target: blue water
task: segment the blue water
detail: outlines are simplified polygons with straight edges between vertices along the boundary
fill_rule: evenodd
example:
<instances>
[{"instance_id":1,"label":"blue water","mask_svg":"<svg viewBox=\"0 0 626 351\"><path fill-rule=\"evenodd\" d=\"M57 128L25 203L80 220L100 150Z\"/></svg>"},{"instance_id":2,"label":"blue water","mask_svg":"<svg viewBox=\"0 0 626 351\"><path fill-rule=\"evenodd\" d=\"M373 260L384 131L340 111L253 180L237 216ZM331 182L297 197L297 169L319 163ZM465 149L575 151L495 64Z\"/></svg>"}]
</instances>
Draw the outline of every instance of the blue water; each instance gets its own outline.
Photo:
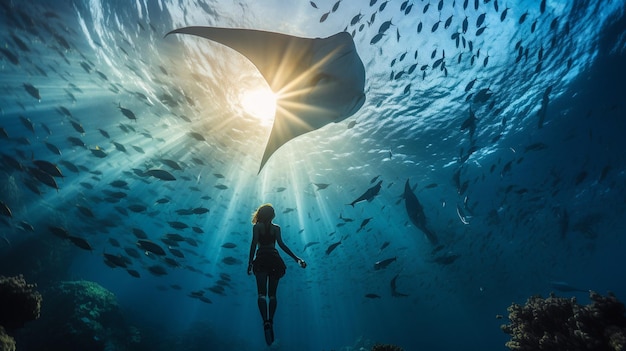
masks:
<instances>
[{"instance_id":1,"label":"blue water","mask_svg":"<svg viewBox=\"0 0 626 351\"><path fill-rule=\"evenodd\" d=\"M377 2L342 0L333 13L334 1L275 1L251 2L209 1L78 1L54 3L2 1L0 75L1 140L0 199L14 214L1 220L0 274L20 274L43 287L52 280L92 279L116 294L120 305L146 337L177 341L179 349L265 350L254 278L245 274L251 236L250 214L263 202L274 204L286 244L310 265L304 270L284 254L288 273L279 283L274 350L337 350L376 342L396 344L408 350L504 350L508 337L499 328L510 302L523 303L528 296L555 291L550 282L559 281L626 300L623 224L626 214L626 123L625 90L626 26L623 1L547 1L544 13L535 1L482 1L420 1ZM294 139L278 150L258 175L258 168L272 124L242 109L239 96L265 82L251 64L235 51L199 38L164 35L172 29L191 25L268 30L304 37L325 37L344 30L352 34L366 71L366 103L354 116ZM178 233L198 243L181 242L182 258L166 253L180 268L149 257L133 258L131 266L141 278L104 264L102 252L127 255L123 248L138 247L131 228L140 228L158 244L166 233ZM402 195L407 178L422 205L430 227L444 246L438 251L409 220ZM58 191L32 178L26 170L36 160L55 162L66 177L58 180ZM87 251L49 233L52 224L88 241L94 251ZM32 270L32 263L58 249L66 259L52 270ZM371 186L375 177L383 181L380 193L371 201L346 206ZM172 183L137 174L152 168L166 169L178 179ZM460 128L472 110L477 119L474 134ZM200 228L204 233L170 227L172 220ZM225 277L230 279L222 294L207 290ZM392 22L380 41L370 44L383 22ZM209 208L209 213L180 215L178 209ZM374 262L397 257L386 269L374 270ZM397 290L409 296L392 297L390 283L396 275ZM150 274L149 266L165 266L166 276ZM188 296L203 289L211 304ZM555 292L587 302L586 293ZM452 264L437 263L436 258L459 255ZM40 242L53 243L44 251L28 249ZM127 119L118 105L131 110L137 120ZM342 243L328 256L325 249L342 238ZM86 147L72 145L67 137L80 138ZM162 158L177 161L180 171L162 162ZM116 179L127 182L125 189L111 186ZM38 89L39 98L26 90L27 83ZM433 63L444 57L446 72ZM364 15L355 26L349 23L357 14ZM190 131L202 134L204 141L189 136ZM476 33L483 13L483 33ZM16 252L32 253L17 260ZM121 190L125 198L110 195Z\"/></svg>"}]
</instances>

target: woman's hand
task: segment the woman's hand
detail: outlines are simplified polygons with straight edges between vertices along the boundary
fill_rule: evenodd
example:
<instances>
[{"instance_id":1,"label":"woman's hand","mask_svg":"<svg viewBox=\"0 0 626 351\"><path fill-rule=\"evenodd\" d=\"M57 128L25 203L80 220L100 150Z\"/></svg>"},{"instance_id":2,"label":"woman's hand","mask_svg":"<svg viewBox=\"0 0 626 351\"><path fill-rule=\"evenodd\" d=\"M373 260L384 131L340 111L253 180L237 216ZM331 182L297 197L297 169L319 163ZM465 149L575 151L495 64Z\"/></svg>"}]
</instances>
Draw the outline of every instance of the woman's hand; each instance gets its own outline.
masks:
<instances>
[{"instance_id":1,"label":"woman's hand","mask_svg":"<svg viewBox=\"0 0 626 351\"><path fill-rule=\"evenodd\" d=\"M306 268L307 266L306 262L303 260L299 258L298 257L297 262L300 266L302 268Z\"/></svg>"},{"instance_id":2,"label":"woman's hand","mask_svg":"<svg viewBox=\"0 0 626 351\"><path fill-rule=\"evenodd\" d=\"M253 271L253 264L251 263L249 263L247 271L248 276L249 275L251 275Z\"/></svg>"}]
</instances>

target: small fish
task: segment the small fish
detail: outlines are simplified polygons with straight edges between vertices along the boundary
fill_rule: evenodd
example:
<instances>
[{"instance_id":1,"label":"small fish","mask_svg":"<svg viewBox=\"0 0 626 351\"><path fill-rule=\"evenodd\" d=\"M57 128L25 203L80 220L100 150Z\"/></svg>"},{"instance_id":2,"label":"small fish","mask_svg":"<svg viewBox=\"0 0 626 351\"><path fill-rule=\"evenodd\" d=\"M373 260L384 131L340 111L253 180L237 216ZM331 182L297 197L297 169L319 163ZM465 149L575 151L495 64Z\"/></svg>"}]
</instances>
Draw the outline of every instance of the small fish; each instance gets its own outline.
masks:
<instances>
[{"instance_id":1,"label":"small fish","mask_svg":"<svg viewBox=\"0 0 626 351\"><path fill-rule=\"evenodd\" d=\"M61 152L59 148L53 144L46 141L44 141L44 143L49 150L53 153L57 155L61 155Z\"/></svg>"},{"instance_id":2,"label":"small fish","mask_svg":"<svg viewBox=\"0 0 626 351\"><path fill-rule=\"evenodd\" d=\"M243 263L240 259L230 256L223 258L222 261L224 264L231 265L239 265Z\"/></svg>"},{"instance_id":3,"label":"small fish","mask_svg":"<svg viewBox=\"0 0 626 351\"><path fill-rule=\"evenodd\" d=\"M31 96L39 101L41 100L41 97L38 89L32 85L28 83L23 83L23 86L24 88Z\"/></svg>"},{"instance_id":4,"label":"small fish","mask_svg":"<svg viewBox=\"0 0 626 351\"><path fill-rule=\"evenodd\" d=\"M317 190L322 190L327 188L330 184L322 183L313 183L317 188Z\"/></svg>"},{"instance_id":5,"label":"small fish","mask_svg":"<svg viewBox=\"0 0 626 351\"><path fill-rule=\"evenodd\" d=\"M107 155L104 151L103 149L98 146L97 145L94 149L90 149L93 155L99 158L105 158Z\"/></svg>"},{"instance_id":6,"label":"small fish","mask_svg":"<svg viewBox=\"0 0 626 351\"><path fill-rule=\"evenodd\" d=\"M237 245L231 242L227 242L221 245L223 246L220 247L231 249L236 247Z\"/></svg>"},{"instance_id":7,"label":"small fish","mask_svg":"<svg viewBox=\"0 0 626 351\"><path fill-rule=\"evenodd\" d=\"M0 214L1 214L7 217L12 218L12 212L8 206L4 202L0 201Z\"/></svg>"},{"instance_id":8,"label":"small fish","mask_svg":"<svg viewBox=\"0 0 626 351\"><path fill-rule=\"evenodd\" d=\"M400 274L396 274L392 279L390 283L392 297L406 297L410 295L402 293L401 293L397 291L397 279L399 275Z\"/></svg>"},{"instance_id":9,"label":"small fish","mask_svg":"<svg viewBox=\"0 0 626 351\"><path fill-rule=\"evenodd\" d=\"M137 118L134 113L130 110L122 107L120 102L119 104L118 102L118 107L124 116L131 120L136 120Z\"/></svg>"},{"instance_id":10,"label":"small fish","mask_svg":"<svg viewBox=\"0 0 626 351\"><path fill-rule=\"evenodd\" d=\"M376 294L370 293L369 293L364 296L371 299L375 299L380 298L382 297Z\"/></svg>"},{"instance_id":11,"label":"small fish","mask_svg":"<svg viewBox=\"0 0 626 351\"><path fill-rule=\"evenodd\" d=\"M24 116L20 115L19 117L22 123L27 129L33 133L35 133L34 126L34 125L30 119Z\"/></svg>"},{"instance_id":12,"label":"small fish","mask_svg":"<svg viewBox=\"0 0 626 351\"><path fill-rule=\"evenodd\" d=\"M83 238L69 235L66 238L71 241L74 245L85 250L92 251L93 251L93 249L89 243Z\"/></svg>"},{"instance_id":13,"label":"small fish","mask_svg":"<svg viewBox=\"0 0 626 351\"><path fill-rule=\"evenodd\" d=\"M304 252L307 248L320 243L321 242L314 241L312 242L310 242L305 245L303 249Z\"/></svg>"},{"instance_id":14,"label":"small fish","mask_svg":"<svg viewBox=\"0 0 626 351\"><path fill-rule=\"evenodd\" d=\"M326 255L328 255L334 251L337 246L341 244L341 240L337 242L332 244L328 247L326 251Z\"/></svg>"},{"instance_id":15,"label":"small fish","mask_svg":"<svg viewBox=\"0 0 626 351\"><path fill-rule=\"evenodd\" d=\"M151 169L147 171L146 170L145 174L152 176L161 180L168 181L173 181L177 179L170 173L164 170L160 169Z\"/></svg>"},{"instance_id":16,"label":"small fish","mask_svg":"<svg viewBox=\"0 0 626 351\"><path fill-rule=\"evenodd\" d=\"M149 240L145 239L139 239L136 244L137 246L146 252L150 252L154 254L159 256L163 256L166 254L164 250L157 244Z\"/></svg>"},{"instance_id":17,"label":"small fish","mask_svg":"<svg viewBox=\"0 0 626 351\"><path fill-rule=\"evenodd\" d=\"M376 270L385 269L388 265L397 260L396 256L392 258L390 258L376 262L374 265L374 269Z\"/></svg>"},{"instance_id":18,"label":"small fish","mask_svg":"<svg viewBox=\"0 0 626 351\"><path fill-rule=\"evenodd\" d=\"M550 283L551 287L559 291L566 292L588 292L588 290L581 289L573 286L563 281L551 281Z\"/></svg>"}]
</instances>

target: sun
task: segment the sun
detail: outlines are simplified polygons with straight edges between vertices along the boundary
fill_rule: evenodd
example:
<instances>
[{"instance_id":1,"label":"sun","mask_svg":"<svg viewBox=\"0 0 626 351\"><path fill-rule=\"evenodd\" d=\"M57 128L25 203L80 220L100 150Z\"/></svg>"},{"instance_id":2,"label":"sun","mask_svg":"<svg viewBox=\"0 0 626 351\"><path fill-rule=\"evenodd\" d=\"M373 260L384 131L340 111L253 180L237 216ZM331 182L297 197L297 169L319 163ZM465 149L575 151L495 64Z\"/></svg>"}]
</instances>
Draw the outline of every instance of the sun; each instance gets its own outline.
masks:
<instances>
[{"instance_id":1,"label":"sun","mask_svg":"<svg viewBox=\"0 0 626 351\"><path fill-rule=\"evenodd\" d=\"M240 97L240 102L244 111L252 116L265 121L272 121L275 115L277 99L277 95L268 88L270 87L260 87L242 91Z\"/></svg>"}]
</instances>

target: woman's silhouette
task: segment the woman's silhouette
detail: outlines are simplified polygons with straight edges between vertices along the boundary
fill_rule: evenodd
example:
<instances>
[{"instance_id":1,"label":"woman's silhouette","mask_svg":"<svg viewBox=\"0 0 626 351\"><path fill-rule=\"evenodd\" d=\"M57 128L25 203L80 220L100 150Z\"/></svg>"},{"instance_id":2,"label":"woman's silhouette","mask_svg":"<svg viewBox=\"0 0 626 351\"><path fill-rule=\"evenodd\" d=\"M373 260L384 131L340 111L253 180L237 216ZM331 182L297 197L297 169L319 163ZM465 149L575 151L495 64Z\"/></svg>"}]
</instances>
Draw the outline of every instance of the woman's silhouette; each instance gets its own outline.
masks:
<instances>
[{"instance_id":1,"label":"woman's silhouette","mask_svg":"<svg viewBox=\"0 0 626 351\"><path fill-rule=\"evenodd\" d=\"M256 277L258 293L258 304L264 324L266 343L270 346L274 339L272 323L274 314L277 306L276 293L279 280L285 274L286 266L275 247L277 242L281 249L296 261L302 268L306 268L306 262L295 255L285 244L282 239L280 227L271 221L275 216L275 212L271 204L263 204L255 212L252 219L253 227L253 236L250 250L248 268L248 274L254 273ZM269 310L267 301L266 297L269 297Z\"/></svg>"}]
</instances>

